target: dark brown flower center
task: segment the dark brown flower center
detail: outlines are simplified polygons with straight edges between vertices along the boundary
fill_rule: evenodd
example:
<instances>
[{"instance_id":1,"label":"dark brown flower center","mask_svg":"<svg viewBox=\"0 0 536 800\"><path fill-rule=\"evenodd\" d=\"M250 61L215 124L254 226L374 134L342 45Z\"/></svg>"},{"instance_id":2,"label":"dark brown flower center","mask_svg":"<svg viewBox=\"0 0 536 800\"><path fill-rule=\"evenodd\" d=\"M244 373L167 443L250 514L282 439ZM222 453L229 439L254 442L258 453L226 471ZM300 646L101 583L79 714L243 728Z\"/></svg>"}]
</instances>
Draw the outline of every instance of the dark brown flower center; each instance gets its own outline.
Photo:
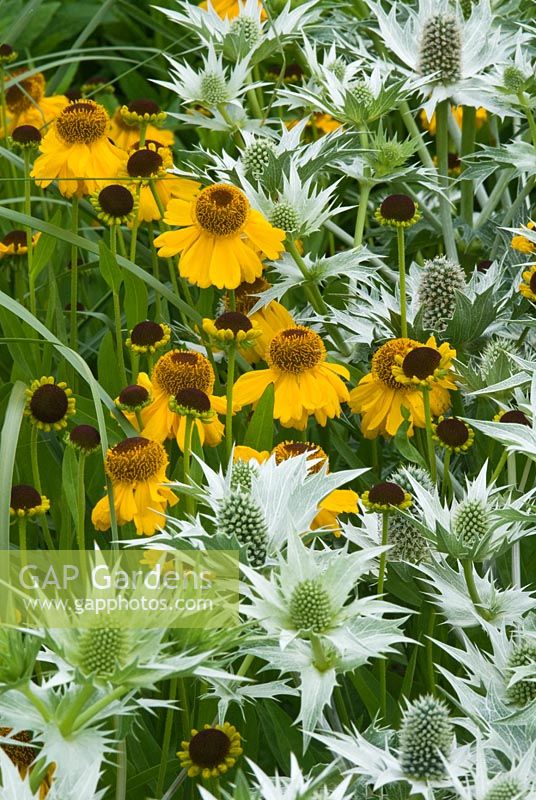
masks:
<instances>
[{"instance_id":1,"label":"dark brown flower center","mask_svg":"<svg viewBox=\"0 0 536 800\"><path fill-rule=\"evenodd\" d=\"M399 222L405 222L411 220L415 213L415 203L409 196L399 194L389 196L382 202L380 210L383 218L387 220L395 220Z\"/></svg>"},{"instance_id":2,"label":"dark brown flower center","mask_svg":"<svg viewBox=\"0 0 536 800\"><path fill-rule=\"evenodd\" d=\"M135 408L135 407L143 404L148 400L149 396L147 389L139 385L129 385L123 389L119 395L119 402L123 405Z\"/></svg>"},{"instance_id":3,"label":"dark brown flower center","mask_svg":"<svg viewBox=\"0 0 536 800\"><path fill-rule=\"evenodd\" d=\"M532 273L529 283L530 289L533 294L536 294L536 271Z\"/></svg>"},{"instance_id":4,"label":"dark brown flower center","mask_svg":"<svg viewBox=\"0 0 536 800\"><path fill-rule=\"evenodd\" d=\"M447 418L438 423L436 429L436 433L440 440L451 447L459 447L466 443L469 438L469 430L466 424L462 421L456 418Z\"/></svg>"},{"instance_id":5,"label":"dark brown flower center","mask_svg":"<svg viewBox=\"0 0 536 800\"><path fill-rule=\"evenodd\" d=\"M248 317L241 313L236 311L230 311L224 313L217 318L214 324L217 330L232 330L235 335L240 331L248 332L252 328L252 324Z\"/></svg>"},{"instance_id":6,"label":"dark brown flower center","mask_svg":"<svg viewBox=\"0 0 536 800\"><path fill-rule=\"evenodd\" d=\"M499 421L502 423L518 424L530 426L530 422L526 416L521 410L515 409L516 410L511 410L502 415Z\"/></svg>"},{"instance_id":7,"label":"dark brown flower center","mask_svg":"<svg viewBox=\"0 0 536 800\"><path fill-rule=\"evenodd\" d=\"M119 218L127 215L132 211L134 204L134 199L130 191L124 186L117 184L107 186L101 190L98 197L99 203L103 211L112 216Z\"/></svg>"},{"instance_id":8,"label":"dark brown flower center","mask_svg":"<svg viewBox=\"0 0 536 800\"><path fill-rule=\"evenodd\" d=\"M6 234L2 240L3 244L7 246L13 245L16 252L20 247L26 247L27 239L26 232L22 230L12 230Z\"/></svg>"},{"instance_id":9,"label":"dark brown flower center","mask_svg":"<svg viewBox=\"0 0 536 800\"><path fill-rule=\"evenodd\" d=\"M127 164L127 169L128 173L131 177L148 178L158 173L158 170L162 167L163 161L162 157L156 152L150 149L140 149L132 154L129 158Z\"/></svg>"},{"instance_id":10,"label":"dark brown flower center","mask_svg":"<svg viewBox=\"0 0 536 800\"><path fill-rule=\"evenodd\" d=\"M146 99L140 98L129 103L128 110L141 116L145 114L152 115L160 113L160 108L156 102L150 99Z\"/></svg>"},{"instance_id":11,"label":"dark brown flower center","mask_svg":"<svg viewBox=\"0 0 536 800\"><path fill-rule=\"evenodd\" d=\"M11 134L13 141L22 144L39 143L42 137L38 129L31 125L22 125L16 127Z\"/></svg>"},{"instance_id":12,"label":"dark brown flower center","mask_svg":"<svg viewBox=\"0 0 536 800\"><path fill-rule=\"evenodd\" d=\"M189 755L194 765L204 768L213 769L223 762L229 753L231 745L229 738L224 732L214 728L209 728L198 732L192 739L189 744Z\"/></svg>"},{"instance_id":13,"label":"dark brown flower center","mask_svg":"<svg viewBox=\"0 0 536 800\"><path fill-rule=\"evenodd\" d=\"M186 388L181 390L176 394L175 399L177 405L203 413L209 411L211 407L210 399L206 393L195 388Z\"/></svg>"},{"instance_id":14,"label":"dark brown flower center","mask_svg":"<svg viewBox=\"0 0 536 800\"><path fill-rule=\"evenodd\" d=\"M16 510L28 510L36 507L41 504L41 495L33 486L21 484L23 485L14 485L11 490L11 494L10 507Z\"/></svg>"},{"instance_id":15,"label":"dark brown flower center","mask_svg":"<svg viewBox=\"0 0 536 800\"><path fill-rule=\"evenodd\" d=\"M36 757L38 752L34 747L22 746L18 746L15 744L2 744L0 746L12 762L21 770L25 770L32 764ZM32 742L32 734L28 731L21 731L10 738L26 745ZM0 727L0 736L4 738L9 738L12 728Z\"/></svg>"},{"instance_id":16,"label":"dark brown flower center","mask_svg":"<svg viewBox=\"0 0 536 800\"><path fill-rule=\"evenodd\" d=\"M164 336L164 331L161 325L149 320L146 320L135 325L131 332L131 342L138 346L154 346L157 342L161 341Z\"/></svg>"},{"instance_id":17,"label":"dark brown flower center","mask_svg":"<svg viewBox=\"0 0 536 800\"><path fill-rule=\"evenodd\" d=\"M492 260L486 259L478 262L477 267L476 267L478 272L480 272L485 273L491 266L493 262Z\"/></svg>"},{"instance_id":18,"label":"dark brown flower center","mask_svg":"<svg viewBox=\"0 0 536 800\"><path fill-rule=\"evenodd\" d=\"M0 57L1 57L5 58L10 56L13 54L14 50L12 46L6 43L2 43L1 45L0 43Z\"/></svg>"},{"instance_id":19,"label":"dark brown flower center","mask_svg":"<svg viewBox=\"0 0 536 800\"><path fill-rule=\"evenodd\" d=\"M99 447L101 440L100 433L94 426L82 424L74 427L70 433L70 438L71 442L83 450L91 451Z\"/></svg>"},{"instance_id":20,"label":"dark brown flower center","mask_svg":"<svg viewBox=\"0 0 536 800\"><path fill-rule=\"evenodd\" d=\"M425 346L412 349L405 357L403 361L402 368L405 375L410 378L416 377L421 381L431 376L438 367L441 360L441 355L438 350Z\"/></svg>"},{"instance_id":21,"label":"dark brown flower center","mask_svg":"<svg viewBox=\"0 0 536 800\"><path fill-rule=\"evenodd\" d=\"M30 400L30 409L34 418L43 423L53 424L58 422L64 418L68 410L68 397L64 390L56 384L44 384L35 389Z\"/></svg>"},{"instance_id":22,"label":"dark brown flower center","mask_svg":"<svg viewBox=\"0 0 536 800\"><path fill-rule=\"evenodd\" d=\"M393 482L382 482L375 485L369 492L369 498L370 502L385 505L399 506L405 501L405 494L402 488Z\"/></svg>"}]
</instances>

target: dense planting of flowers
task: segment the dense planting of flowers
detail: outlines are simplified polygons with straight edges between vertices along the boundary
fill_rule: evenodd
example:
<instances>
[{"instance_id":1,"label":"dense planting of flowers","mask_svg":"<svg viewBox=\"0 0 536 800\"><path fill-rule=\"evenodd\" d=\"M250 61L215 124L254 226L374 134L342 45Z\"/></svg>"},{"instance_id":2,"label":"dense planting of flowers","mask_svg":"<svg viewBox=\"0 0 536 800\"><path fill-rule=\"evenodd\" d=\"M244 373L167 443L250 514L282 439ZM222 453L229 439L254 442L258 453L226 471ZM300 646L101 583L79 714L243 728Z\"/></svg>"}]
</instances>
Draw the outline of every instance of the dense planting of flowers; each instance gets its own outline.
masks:
<instances>
[{"instance_id":1,"label":"dense planting of flowers","mask_svg":"<svg viewBox=\"0 0 536 800\"><path fill-rule=\"evenodd\" d=\"M532 800L536 799L536 31L532 0L230 0L97 3L8 0L0 18L0 547L4 563L35 550L138 554L140 564L168 569L167 556L232 551L239 564L239 605L233 623L176 628L162 615L157 626L128 628L110 612L92 626L13 622L0 624L0 800L321 800L406 800Z\"/></svg>"}]
</instances>

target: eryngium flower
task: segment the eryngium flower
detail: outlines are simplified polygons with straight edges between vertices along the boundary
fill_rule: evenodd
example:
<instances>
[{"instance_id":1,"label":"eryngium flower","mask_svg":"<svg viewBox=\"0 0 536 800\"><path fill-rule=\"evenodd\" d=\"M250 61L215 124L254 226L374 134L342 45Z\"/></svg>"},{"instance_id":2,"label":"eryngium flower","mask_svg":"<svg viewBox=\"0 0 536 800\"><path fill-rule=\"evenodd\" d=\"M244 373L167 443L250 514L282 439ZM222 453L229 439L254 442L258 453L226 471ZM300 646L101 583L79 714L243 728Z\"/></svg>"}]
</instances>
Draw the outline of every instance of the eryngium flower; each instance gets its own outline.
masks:
<instances>
[{"instance_id":1,"label":"eryngium flower","mask_svg":"<svg viewBox=\"0 0 536 800\"><path fill-rule=\"evenodd\" d=\"M445 768L441 755L448 757L453 741L453 726L449 718L449 711L444 703L431 695L426 695L419 698L409 705L404 714L402 721L399 736L400 748L400 759L404 773L410 777L425 780L438 780L445 774Z\"/></svg>"},{"instance_id":2,"label":"eryngium flower","mask_svg":"<svg viewBox=\"0 0 536 800\"><path fill-rule=\"evenodd\" d=\"M433 80L445 86L457 82L461 76L461 36L460 27L456 17L449 14L439 13L429 18L424 24L421 35L419 61L419 73L424 76L434 76Z\"/></svg>"},{"instance_id":3,"label":"eryngium flower","mask_svg":"<svg viewBox=\"0 0 536 800\"><path fill-rule=\"evenodd\" d=\"M241 546L245 548L249 563L253 566L261 566L265 564L267 548L267 526L262 511L257 505L252 498L240 491L233 491L223 499L217 513L217 524L218 532L228 536L234 536Z\"/></svg>"},{"instance_id":4,"label":"eryngium flower","mask_svg":"<svg viewBox=\"0 0 536 800\"><path fill-rule=\"evenodd\" d=\"M418 291L418 300L423 312L422 324L425 329L440 331L445 329L447 321L451 319L454 313L456 304L456 292L464 289L466 285L464 273L460 266L442 256L425 262Z\"/></svg>"},{"instance_id":5,"label":"eryngium flower","mask_svg":"<svg viewBox=\"0 0 536 800\"><path fill-rule=\"evenodd\" d=\"M532 675L524 679L515 682L507 691L507 695L509 700L519 706L524 706L536 699L536 642L525 639L515 646L512 651L509 658L508 663L511 668L522 667L532 667Z\"/></svg>"}]
</instances>

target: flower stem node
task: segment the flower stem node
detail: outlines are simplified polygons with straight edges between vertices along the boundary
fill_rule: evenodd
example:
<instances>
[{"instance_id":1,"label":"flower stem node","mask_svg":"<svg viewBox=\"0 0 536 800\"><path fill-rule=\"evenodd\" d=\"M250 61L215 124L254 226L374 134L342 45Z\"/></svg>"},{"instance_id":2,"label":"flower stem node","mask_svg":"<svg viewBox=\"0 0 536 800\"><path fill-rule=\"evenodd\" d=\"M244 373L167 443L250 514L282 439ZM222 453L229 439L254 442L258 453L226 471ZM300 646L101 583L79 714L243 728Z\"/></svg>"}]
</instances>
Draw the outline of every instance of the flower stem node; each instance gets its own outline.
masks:
<instances>
[{"instance_id":1,"label":"flower stem node","mask_svg":"<svg viewBox=\"0 0 536 800\"><path fill-rule=\"evenodd\" d=\"M64 381L57 383L53 377L43 377L38 380L34 380L26 392L26 402L24 413L29 419L31 423L41 430L48 432L52 430L60 430L66 426L68 418L75 413L76 403L71 390Z\"/></svg>"},{"instance_id":2,"label":"flower stem node","mask_svg":"<svg viewBox=\"0 0 536 800\"><path fill-rule=\"evenodd\" d=\"M412 505L411 495L398 485L389 481L385 481L377 484L369 490L364 492L361 498L363 504L368 511L383 513L406 509Z\"/></svg>"},{"instance_id":3,"label":"flower stem node","mask_svg":"<svg viewBox=\"0 0 536 800\"><path fill-rule=\"evenodd\" d=\"M206 724L202 730L191 729L191 740L181 742L182 748L177 754L182 768L187 770L189 777L196 777L200 775L205 780L223 775L234 766L238 757L242 754L241 737L236 728L225 721L222 725L210 726Z\"/></svg>"},{"instance_id":4,"label":"flower stem node","mask_svg":"<svg viewBox=\"0 0 536 800\"><path fill-rule=\"evenodd\" d=\"M448 709L444 702L430 695L426 695L419 698L409 705L403 716L399 733L400 759L403 771L407 776L421 780L439 780L445 775L445 768L442 756L448 757L453 743L453 725L449 718Z\"/></svg>"}]
</instances>

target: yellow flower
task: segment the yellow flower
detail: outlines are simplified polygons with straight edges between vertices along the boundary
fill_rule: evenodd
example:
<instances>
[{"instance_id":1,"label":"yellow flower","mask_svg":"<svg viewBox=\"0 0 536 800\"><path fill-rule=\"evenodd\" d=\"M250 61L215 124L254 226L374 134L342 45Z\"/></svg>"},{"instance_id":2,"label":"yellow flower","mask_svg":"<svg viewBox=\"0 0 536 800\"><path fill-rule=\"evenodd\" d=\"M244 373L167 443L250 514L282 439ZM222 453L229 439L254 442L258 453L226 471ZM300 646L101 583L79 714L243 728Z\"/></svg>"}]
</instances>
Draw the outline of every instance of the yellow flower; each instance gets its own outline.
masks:
<instances>
[{"instance_id":1,"label":"yellow flower","mask_svg":"<svg viewBox=\"0 0 536 800\"><path fill-rule=\"evenodd\" d=\"M270 457L270 451L257 451L256 449L242 445L238 445L234 447L233 456L233 461L243 461L248 462L255 459L258 463L262 463Z\"/></svg>"},{"instance_id":2,"label":"yellow flower","mask_svg":"<svg viewBox=\"0 0 536 800\"><path fill-rule=\"evenodd\" d=\"M115 112L109 124L108 134L113 141L115 145L126 151L130 151L133 146L139 141L140 137L139 127L135 127L128 124L123 118L120 107ZM174 134L169 130L157 127L153 124L149 124L146 129L146 143L150 140L167 147L172 147L174 143Z\"/></svg>"},{"instance_id":3,"label":"yellow flower","mask_svg":"<svg viewBox=\"0 0 536 800\"><path fill-rule=\"evenodd\" d=\"M211 6L222 19L227 17L231 19L238 16L240 12L240 4L238 0L211 0ZM208 5L207 0L205 0L199 4L201 8L207 9ZM261 19L266 19L266 14L263 9L261 15ZM259 5L262 5L261 0L259 0Z\"/></svg>"},{"instance_id":4,"label":"yellow flower","mask_svg":"<svg viewBox=\"0 0 536 800\"><path fill-rule=\"evenodd\" d=\"M43 74L39 72L29 75L25 67L6 76L9 81L18 76L22 76L18 82L6 89L5 94L6 107L8 116L7 132L11 133L16 127L23 125L31 125L40 130L56 119L68 103L68 98L62 95L45 97L45 79Z\"/></svg>"},{"instance_id":5,"label":"yellow flower","mask_svg":"<svg viewBox=\"0 0 536 800\"><path fill-rule=\"evenodd\" d=\"M517 235L512 238L511 248L526 254L531 254L536 252L536 244L525 236L521 235ZM529 230L535 229L536 225L535 221L529 220L526 226Z\"/></svg>"},{"instance_id":6,"label":"yellow flower","mask_svg":"<svg viewBox=\"0 0 536 800\"><path fill-rule=\"evenodd\" d=\"M226 773L235 764L238 757L242 754L241 737L236 728L225 721L222 725L204 726L203 730L192 729L191 733L192 739L181 743L183 749L177 753L182 768L187 770L189 778L201 775L203 779L215 778Z\"/></svg>"},{"instance_id":7,"label":"yellow flower","mask_svg":"<svg viewBox=\"0 0 536 800\"><path fill-rule=\"evenodd\" d=\"M175 176L168 171L173 165L171 150L157 141L146 141L143 148L132 148L123 175L128 179L132 179L131 190L137 198L138 214L138 223L156 221L161 219L161 214L150 184L153 183L162 208L166 209L172 197L180 196L192 200L198 193L200 184L192 180Z\"/></svg>"},{"instance_id":8,"label":"yellow flower","mask_svg":"<svg viewBox=\"0 0 536 800\"><path fill-rule=\"evenodd\" d=\"M401 383L394 377L393 372L397 356L403 357L417 347L423 347L419 342L406 338L397 338L389 341L380 347L373 356L371 371L360 380L358 386L351 391L349 405L353 412L362 414L361 427L363 435L367 438L374 438L379 435L394 436L404 419L400 409L405 408L409 413L409 435L413 434L413 426L424 428L425 423L423 399L421 390L412 383L406 384ZM434 385L430 392L430 402L432 414L437 417L450 407L450 394L441 381Z\"/></svg>"},{"instance_id":9,"label":"yellow flower","mask_svg":"<svg viewBox=\"0 0 536 800\"><path fill-rule=\"evenodd\" d=\"M239 311L226 311L214 320L207 318L203 319L202 326L205 333L207 333L216 346L224 347L231 343L235 343L241 348L246 350L253 346L255 342L262 334L260 330L248 317Z\"/></svg>"},{"instance_id":10,"label":"yellow flower","mask_svg":"<svg viewBox=\"0 0 536 800\"><path fill-rule=\"evenodd\" d=\"M186 425L186 418L173 412L169 406L169 401L184 389L195 389L204 393L210 398L210 408L217 414L225 414L226 400L213 395L214 381L214 372L207 358L199 352L175 349L158 358L150 379L146 373L139 373L137 384L146 388L153 400L149 405L140 412L144 427L142 433L148 438L161 442L168 438L175 438L180 449L184 450L184 440ZM217 446L222 441L224 427L215 414L208 420L195 419L194 423L201 445Z\"/></svg>"},{"instance_id":11,"label":"yellow flower","mask_svg":"<svg viewBox=\"0 0 536 800\"><path fill-rule=\"evenodd\" d=\"M50 508L50 500L45 496L40 494L33 486L21 484L19 485L14 485L11 490L10 507L10 515L14 517L34 516L45 514Z\"/></svg>"},{"instance_id":12,"label":"yellow flower","mask_svg":"<svg viewBox=\"0 0 536 800\"><path fill-rule=\"evenodd\" d=\"M523 272L522 276L523 280L519 286L519 290L522 295L529 300L536 303L536 264L532 264L529 269Z\"/></svg>"},{"instance_id":13,"label":"yellow flower","mask_svg":"<svg viewBox=\"0 0 536 800\"><path fill-rule=\"evenodd\" d=\"M275 300L270 302L258 311L251 313L251 308L258 302L256 295L269 289L270 285L262 276L251 283L243 282L236 288L235 293L236 310L248 316L253 326L257 327L260 333L250 347L241 350L243 356L250 363L255 363L265 358L268 347L274 336L282 330L292 327L295 323L289 312L282 304ZM230 304L227 297L225 301L227 308Z\"/></svg>"},{"instance_id":14,"label":"yellow flower","mask_svg":"<svg viewBox=\"0 0 536 800\"><path fill-rule=\"evenodd\" d=\"M436 117L435 112L432 116L431 120L429 120L424 109L420 113L420 118L422 126L424 129L428 130L431 135L434 136L436 132ZM476 126L477 130L483 126L487 120L488 115L486 109L482 107L476 108ZM461 128L463 119L463 106L460 105L455 107L451 107L451 112L460 128Z\"/></svg>"},{"instance_id":15,"label":"yellow flower","mask_svg":"<svg viewBox=\"0 0 536 800\"><path fill-rule=\"evenodd\" d=\"M238 408L258 402L268 385L273 384L275 392L274 410L273 415L285 427L293 427L300 430L305 430L310 415L314 415L317 422L324 427L328 419L340 416L341 410L340 403L349 400L348 391L340 376L349 379L349 372L345 366L326 362L326 350L319 335L306 327L296 326L281 331L271 341L266 357L268 369L253 371L243 374L235 384L233 397Z\"/></svg>"},{"instance_id":16,"label":"yellow flower","mask_svg":"<svg viewBox=\"0 0 536 800\"><path fill-rule=\"evenodd\" d=\"M133 520L138 534L152 535L164 522L163 514L168 506L173 506L178 502L178 498L166 485L166 470L169 461L163 446L157 442L141 437L132 437L124 440L108 451L105 462L105 470L112 483L114 505L117 521L120 526ZM95 506L92 513L92 523L97 530L108 530L111 524L109 499L106 495Z\"/></svg>"},{"instance_id":17,"label":"yellow flower","mask_svg":"<svg viewBox=\"0 0 536 800\"><path fill-rule=\"evenodd\" d=\"M4 751L11 761L18 769L22 778L25 778L29 771L31 774L35 769L39 770L37 762L39 754L39 750L33 745L33 734L29 731L23 730L13 734L13 728L5 727L0 727L0 737L11 740L14 743L4 743L0 744L0 748ZM44 800L49 792L56 767L52 762L41 780L39 787L39 800ZM17 741L22 744L16 744Z\"/></svg>"},{"instance_id":18,"label":"yellow flower","mask_svg":"<svg viewBox=\"0 0 536 800\"><path fill-rule=\"evenodd\" d=\"M284 248L285 232L279 229L272 227L257 210L252 209L244 193L232 185L221 183L204 188L194 200L176 199L170 201L164 220L168 225L179 226L181 230L165 232L154 240L160 257L169 257L181 253L179 268L180 274L194 284L204 289L214 284L217 288L235 289L242 281L252 282L262 274L263 265L259 253L273 260L278 258Z\"/></svg>"},{"instance_id":19,"label":"yellow flower","mask_svg":"<svg viewBox=\"0 0 536 800\"><path fill-rule=\"evenodd\" d=\"M31 176L35 178L38 186L46 187L56 180L61 193L67 197L82 196L94 193L99 187L99 181L113 181L123 166L127 155L108 140L107 131L109 119L105 108L91 100L73 101L66 106L41 142L40 147L41 154L35 161Z\"/></svg>"},{"instance_id":20,"label":"yellow flower","mask_svg":"<svg viewBox=\"0 0 536 800\"><path fill-rule=\"evenodd\" d=\"M0 259L10 255L21 256L26 255L28 251L27 246L27 235L25 230L12 230L7 233L0 242ZM32 245L35 247L42 233L38 232L32 235Z\"/></svg>"},{"instance_id":21,"label":"yellow flower","mask_svg":"<svg viewBox=\"0 0 536 800\"><path fill-rule=\"evenodd\" d=\"M319 503L318 512L311 524L311 529L325 528L337 537L341 535L340 526L337 518L340 513L359 513L358 505L358 494L351 490L333 490ZM309 453L306 460L312 462L309 469L310 473L318 472L324 464L328 462L328 457L324 450L316 444L311 442L286 441L277 445L272 451L278 463L304 453Z\"/></svg>"},{"instance_id":22,"label":"yellow flower","mask_svg":"<svg viewBox=\"0 0 536 800\"><path fill-rule=\"evenodd\" d=\"M125 343L128 348L135 352L140 354L153 353L164 347L169 343L171 336L171 330L169 326L164 323L157 323L149 320L145 320L135 325L132 329Z\"/></svg>"},{"instance_id":23,"label":"yellow flower","mask_svg":"<svg viewBox=\"0 0 536 800\"><path fill-rule=\"evenodd\" d=\"M402 354L397 354L394 359L394 363L392 367L392 374L396 381L404 385L412 385L424 388L440 384L443 388L456 390L456 385L453 381L452 362L456 355L456 351L447 343L443 343L438 349L434 335L431 336L424 345L418 343Z\"/></svg>"},{"instance_id":24,"label":"yellow flower","mask_svg":"<svg viewBox=\"0 0 536 800\"><path fill-rule=\"evenodd\" d=\"M68 418L75 413L75 399L72 395L72 391L65 382L56 383L54 377L43 377L38 380L34 380L26 391L26 401L24 413L29 419L31 423L41 430L48 432L52 430L60 430L66 426Z\"/></svg>"},{"instance_id":25,"label":"yellow flower","mask_svg":"<svg viewBox=\"0 0 536 800\"><path fill-rule=\"evenodd\" d=\"M417 223L421 216L418 206L409 196L401 194L387 196L375 212L375 219L382 225L398 228L407 228Z\"/></svg>"}]
</instances>

